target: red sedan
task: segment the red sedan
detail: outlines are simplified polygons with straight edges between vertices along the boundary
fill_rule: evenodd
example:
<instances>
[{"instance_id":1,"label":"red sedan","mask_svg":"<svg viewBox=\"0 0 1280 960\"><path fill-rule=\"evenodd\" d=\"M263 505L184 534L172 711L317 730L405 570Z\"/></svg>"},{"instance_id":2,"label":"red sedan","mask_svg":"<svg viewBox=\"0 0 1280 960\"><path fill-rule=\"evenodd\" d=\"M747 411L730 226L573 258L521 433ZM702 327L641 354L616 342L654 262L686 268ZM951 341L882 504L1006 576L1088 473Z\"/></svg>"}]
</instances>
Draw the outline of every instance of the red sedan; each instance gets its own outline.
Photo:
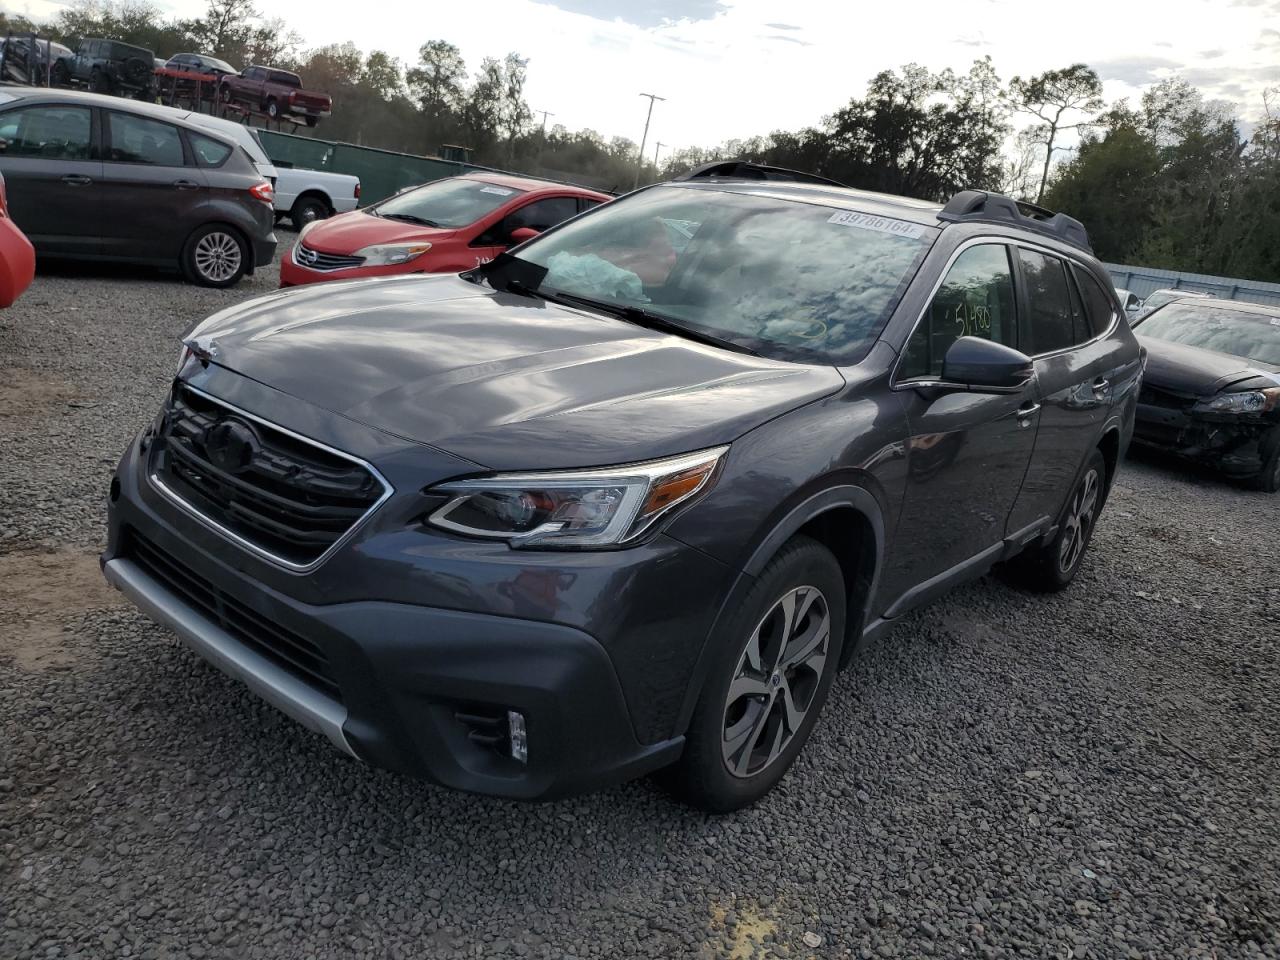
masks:
<instances>
[{"instance_id":1,"label":"red sedan","mask_svg":"<svg viewBox=\"0 0 1280 960\"><path fill-rule=\"evenodd\" d=\"M461 272L493 259L502 251L611 198L605 194L584 188L510 176L476 172L436 181L403 192L366 208L308 224L280 265L281 286L399 274Z\"/></svg>"},{"instance_id":2,"label":"red sedan","mask_svg":"<svg viewBox=\"0 0 1280 960\"><path fill-rule=\"evenodd\" d=\"M0 307L9 307L31 283L34 274L35 256L32 244L8 215L7 198L3 176L0 174Z\"/></svg>"}]
</instances>

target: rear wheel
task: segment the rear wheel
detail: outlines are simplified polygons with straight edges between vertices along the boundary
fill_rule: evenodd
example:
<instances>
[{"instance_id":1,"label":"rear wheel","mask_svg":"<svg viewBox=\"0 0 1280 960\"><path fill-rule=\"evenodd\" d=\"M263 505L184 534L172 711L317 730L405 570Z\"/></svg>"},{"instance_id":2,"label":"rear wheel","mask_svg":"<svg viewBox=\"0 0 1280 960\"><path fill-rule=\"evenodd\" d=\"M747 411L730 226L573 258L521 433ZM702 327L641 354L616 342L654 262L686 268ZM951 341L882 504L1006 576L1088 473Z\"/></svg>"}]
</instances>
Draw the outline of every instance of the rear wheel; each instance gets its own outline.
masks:
<instances>
[{"instance_id":1,"label":"rear wheel","mask_svg":"<svg viewBox=\"0 0 1280 960\"><path fill-rule=\"evenodd\" d=\"M269 118L273 120L279 119L279 105L275 99L269 99L266 104L266 113Z\"/></svg>"},{"instance_id":2,"label":"rear wheel","mask_svg":"<svg viewBox=\"0 0 1280 960\"><path fill-rule=\"evenodd\" d=\"M313 128L317 126L319 117L308 115L305 119L306 124L309 128Z\"/></svg>"},{"instance_id":3,"label":"rear wheel","mask_svg":"<svg viewBox=\"0 0 1280 960\"><path fill-rule=\"evenodd\" d=\"M199 285L218 288L226 288L235 285L247 270L248 260L247 244L234 229L220 224L210 224L198 229L189 237L182 254L182 270L188 280Z\"/></svg>"},{"instance_id":4,"label":"rear wheel","mask_svg":"<svg viewBox=\"0 0 1280 960\"><path fill-rule=\"evenodd\" d=\"M840 660L845 620L845 583L837 560L824 546L806 537L796 536L771 561L738 608L709 641L717 648L686 736L685 752L675 766L662 773L672 791L692 805L713 812L728 812L755 802L779 782L808 740Z\"/></svg>"},{"instance_id":5,"label":"rear wheel","mask_svg":"<svg viewBox=\"0 0 1280 960\"><path fill-rule=\"evenodd\" d=\"M104 94L110 94L112 85L109 77L101 69L96 69L91 73L90 84L90 89L94 92Z\"/></svg>"},{"instance_id":6,"label":"rear wheel","mask_svg":"<svg viewBox=\"0 0 1280 960\"><path fill-rule=\"evenodd\" d=\"M51 69L51 82L53 86L64 87L70 84L70 73L67 65L63 60L56 61Z\"/></svg>"},{"instance_id":7,"label":"rear wheel","mask_svg":"<svg viewBox=\"0 0 1280 960\"><path fill-rule=\"evenodd\" d=\"M300 231L308 224L329 217L330 213L328 205L321 199L314 197L305 197L297 199L290 212L290 218L295 230Z\"/></svg>"},{"instance_id":8,"label":"rear wheel","mask_svg":"<svg viewBox=\"0 0 1280 960\"><path fill-rule=\"evenodd\" d=\"M1106 462L1099 450L1094 449L1066 504L1055 535L1049 543L1028 550L1011 560L1006 569L1012 580L1030 589L1045 592L1062 590L1071 583L1078 571L1091 540L1094 529L1105 500L1107 476Z\"/></svg>"},{"instance_id":9,"label":"rear wheel","mask_svg":"<svg viewBox=\"0 0 1280 960\"><path fill-rule=\"evenodd\" d=\"M220 86L219 94L222 104L231 104L233 97L232 90L230 85L225 83Z\"/></svg>"}]
</instances>

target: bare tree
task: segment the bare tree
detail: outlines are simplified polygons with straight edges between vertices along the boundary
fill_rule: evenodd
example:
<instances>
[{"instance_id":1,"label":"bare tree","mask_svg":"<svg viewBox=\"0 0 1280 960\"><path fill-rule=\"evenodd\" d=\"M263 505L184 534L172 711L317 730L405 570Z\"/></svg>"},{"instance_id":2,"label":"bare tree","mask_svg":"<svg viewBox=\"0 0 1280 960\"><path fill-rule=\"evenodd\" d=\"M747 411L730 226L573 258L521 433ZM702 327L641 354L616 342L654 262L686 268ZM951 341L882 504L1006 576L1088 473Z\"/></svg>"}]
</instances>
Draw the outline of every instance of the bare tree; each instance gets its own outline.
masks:
<instances>
[{"instance_id":1,"label":"bare tree","mask_svg":"<svg viewBox=\"0 0 1280 960\"><path fill-rule=\"evenodd\" d=\"M1086 65L1078 63L1062 69L1049 71L1026 79L1015 77L1010 81L1008 96L1011 109L1038 118L1041 122L1031 129L1032 141L1043 145L1045 153L1036 196L1037 204L1042 201L1047 183L1055 145L1060 133L1088 124L1087 118L1068 123L1071 114L1096 111L1103 106L1101 82L1096 72Z\"/></svg>"}]
</instances>

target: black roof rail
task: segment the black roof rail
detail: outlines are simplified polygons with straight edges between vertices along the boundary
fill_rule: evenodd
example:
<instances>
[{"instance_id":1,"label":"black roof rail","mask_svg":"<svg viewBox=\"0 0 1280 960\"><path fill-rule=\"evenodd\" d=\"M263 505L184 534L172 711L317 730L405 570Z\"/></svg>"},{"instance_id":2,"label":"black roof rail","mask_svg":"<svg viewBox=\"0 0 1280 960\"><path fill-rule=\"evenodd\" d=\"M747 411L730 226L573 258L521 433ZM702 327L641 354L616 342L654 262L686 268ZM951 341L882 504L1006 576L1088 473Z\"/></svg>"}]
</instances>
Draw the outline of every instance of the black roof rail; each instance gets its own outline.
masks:
<instances>
[{"instance_id":1,"label":"black roof rail","mask_svg":"<svg viewBox=\"0 0 1280 960\"><path fill-rule=\"evenodd\" d=\"M738 160L723 160L705 164L675 179L681 181L685 181L717 177L764 181L776 181L808 183L847 188L846 184L810 173Z\"/></svg>"},{"instance_id":2,"label":"black roof rail","mask_svg":"<svg viewBox=\"0 0 1280 960\"><path fill-rule=\"evenodd\" d=\"M1063 213L1054 213L1044 208L1000 194L976 190L966 190L954 195L937 215L938 220L953 222L983 222L1007 224L1054 238L1093 253L1087 232L1081 222Z\"/></svg>"}]
</instances>

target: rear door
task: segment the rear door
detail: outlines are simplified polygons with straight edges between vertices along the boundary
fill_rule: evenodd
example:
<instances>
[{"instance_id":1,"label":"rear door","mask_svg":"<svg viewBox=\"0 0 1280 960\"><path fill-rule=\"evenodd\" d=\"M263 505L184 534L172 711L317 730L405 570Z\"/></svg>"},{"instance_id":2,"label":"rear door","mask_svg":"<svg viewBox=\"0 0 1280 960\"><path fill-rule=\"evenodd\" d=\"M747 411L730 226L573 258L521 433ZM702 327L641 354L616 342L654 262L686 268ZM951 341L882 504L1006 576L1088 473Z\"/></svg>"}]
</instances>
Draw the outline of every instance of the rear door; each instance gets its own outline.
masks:
<instances>
[{"instance_id":1,"label":"rear door","mask_svg":"<svg viewBox=\"0 0 1280 960\"><path fill-rule=\"evenodd\" d=\"M1023 337L1035 362L1040 421L1031 462L1009 524L1015 529L1046 518L1056 521L1089 452L1097 445L1117 387L1126 378L1126 350L1120 339L1106 336L1119 318L1111 297L1096 288L1096 281L1065 258L1037 248L1017 247L1017 257ZM1091 282L1086 292L1094 310L1087 312L1079 283Z\"/></svg>"},{"instance_id":2,"label":"rear door","mask_svg":"<svg viewBox=\"0 0 1280 960\"><path fill-rule=\"evenodd\" d=\"M911 430L906 445L907 485L883 586L884 596L898 602L889 608L892 617L928 600L947 585L947 578L972 561L983 561L1002 548L1010 516L1033 450L1037 418L1034 382L1012 394L983 394L930 386L941 380L943 356L959 336L978 336L1021 350L1010 248L1001 242L981 242L960 250L903 350L893 386L902 399Z\"/></svg>"},{"instance_id":3,"label":"rear door","mask_svg":"<svg viewBox=\"0 0 1280 960\"><path fill-rule=\"evenodd\" d=\"M103 166L96 156L96 112L87 106L55 103L13 107L0 114L0 170L7 181L10 215L41 253L90 256L99 252L101 243Z\"/></svg>"},{"instance_id":4,"label":"rear door","mask_svg":"<svg viewBox=\"0 0 1280 960\"><path fill-rule=\"evenodd\" d=\"M208 203L207 179L196 165L177 125L123 111L107 110L105 114L102 210L108 235L103 248L107 255L155 261L176 261L185 238L204 220L203 209Z\"/></svg>"}]
</instances>

